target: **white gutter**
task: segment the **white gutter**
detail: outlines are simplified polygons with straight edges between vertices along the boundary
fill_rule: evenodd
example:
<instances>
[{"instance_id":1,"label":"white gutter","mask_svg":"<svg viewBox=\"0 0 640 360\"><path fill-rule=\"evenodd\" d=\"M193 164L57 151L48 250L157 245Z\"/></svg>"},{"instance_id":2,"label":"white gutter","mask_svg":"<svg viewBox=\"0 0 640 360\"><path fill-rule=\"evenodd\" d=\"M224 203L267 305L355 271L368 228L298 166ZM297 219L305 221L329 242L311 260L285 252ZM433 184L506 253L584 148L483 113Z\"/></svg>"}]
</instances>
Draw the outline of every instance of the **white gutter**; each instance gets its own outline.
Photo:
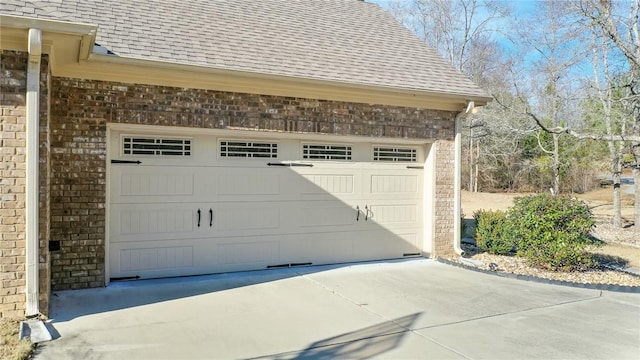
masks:
<instances>
[{"instance_id":1,"label":"white gutter","mask_svg":"<svg viewBox=\"0 0 640 360\"><path fill-rule=\"evenodd\" d=\"M95 35L97 31L97 25L62 21L41 19L21 16L16 16L0 14L0 22L2 26L25 29L32 29L36 28L41 31L68 34L84 34Z\"/></svg>"},{"instance_id":2,"label":"white gutter","mask_svg":"<svg viewBox=\"0 0 640 360\"><path fill-rule=\"evenodd\" d=\"M39 229L38 225L39 175L39 114L40 68L42 49L42 33L40 29L29 29L28 40L28 58L26 104L26 115L27 119L26 130L26 238L26 316L39 315L39 281L38 277L39 267Z\"/></svg>"},{"instance_id":3,"label":"white gutter","mask_svg":"<svg viewBox=\"0 0 640 360\"><path fill-rule=\"evenodd\" d=\"M460 242L461 242L461 155L462 151L461 144L461 133L460 124L463 118L472 113L475 107L474 101L468 101L466 109L455 117L454 160L454 220L453 218L454 226L454 237L453 241L454 251L459 255L463 255L464 251L462 250Z\"/></svg>"}]
</instances>

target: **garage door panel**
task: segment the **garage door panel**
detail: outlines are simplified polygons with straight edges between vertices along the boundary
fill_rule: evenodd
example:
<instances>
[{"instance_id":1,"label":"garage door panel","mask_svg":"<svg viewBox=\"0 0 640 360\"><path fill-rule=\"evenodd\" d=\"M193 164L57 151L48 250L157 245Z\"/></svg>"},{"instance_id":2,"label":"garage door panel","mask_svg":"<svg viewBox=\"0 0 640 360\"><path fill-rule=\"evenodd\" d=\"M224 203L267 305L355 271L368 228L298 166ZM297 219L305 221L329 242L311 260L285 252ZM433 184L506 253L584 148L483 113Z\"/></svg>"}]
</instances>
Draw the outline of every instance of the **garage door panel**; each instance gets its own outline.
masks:
<instances>
[{"instance_id":1,"label":"garage door panel","mask_svg":"<svg viewBox=\"0 0 640 360\"><path fill-rule=\"evenodd\" d=\"M387 228L392 227L396 228L401 227L422 227L423 213L421 204L408 200L391 200L383 201L379 200L371 204L368 204L368 220Z\"/></svg>"},{"instance_id":2,"label":"garage door panel","mask_svg":"<svg viewBox=\"0 0 640 360\"><path fill-rule=\"evenodd\" d=\"M257 264L271 264L278 261L280 254L280 241L267 241L258 238L253 241L245 241L233 243L227 243L219 244L216 249L217 255L217 263L223 266L228 265Z\"/></svg>"},{"instance_id":3,"label":"garage door panel","mask_svg":"<svg viewBox=\"0 0 640 360\"><path fill-rule=\"evenodd\" d=\"M246 230L256 230L279 229L281 226L280 206L268 203L257 203L251 202L240 204L236 203L216 204L215 208L213 226L213 231L231 231L236 234Z\"/></svg>"},{"instance_id":4,"label":"garage door panel","mask_svg":"<svg viewBox=\"0 0 640 360\"><path fill-rule=\"evenodd\" d=\"M123 235L134 234L169 233L178 233L191 232L195 229L193 225L194 213L193 209L187 209L165 210L153 208L147 209L126 210L119 213L119 223L120 221L119 233Z\"/></svg>"},{"instance_id":5,"label":"garage door panel","mask_svg":"<svg viewBox=\"0 0 640 360\"><path fill-rule=\"evenodd\" d=\"M154 270L175 268L192 267L194 250L192 246L173 246L169 247L160 247L129 249L124 249L120 250L119 255L120 267L123 272L143 272L149 270Z\"/></svg>"},{"instance_id":6,"label":"garage door panel","mask_svg":"<svg viewBox=\"0 0 640 360\"><path fill-rule=\"evenodd\" d=\"M281 174L262 174L254 169L249 169L244 168L240 169L233 169L233 171L228 170L229 173L218 175L217 194L223 198L229 196L234 196L251 197L257 195L279 195L281 192ZM220 171L225 171L222 169L214 169Z\"/></svg>"},{"instance_id":7,"label":"garage door panel","mask_svg":"<svg viewBox=\"0 0 640 360\"><path fill-rule=\"evenodd\" d=\"M208 228L209 217L207 213L205 221L205 230L210 237L230 237L277 234L293 234L323 232L346 231L353 230L357 222L357 211L355 207L339 201L317 201L299 202L278 201L274 202L238 202L218 203L213 206L213 226Z\"/></svg>"},{"instance_id":8,"label":"garage door panel","mask_svg":"<svg viewBox=\"0 0 640 360\"><path fill-rule=\"evenodd\" d=\"M344 231L353 230L358 218L356 207L341 201L309 201L296 203L293 209L293 219L297 219L293 223L299 231L310 232Z\"/></svg>"},{"instance_id":9,"label":"garage door panel","mask_svg":"<svg viewBox=\"0 0 640 360\"><path fill-rule=\"evenodd\" d=\"M280 241L278 237L268 237L257 236L225 239L221 238L173 239L153 242L143 241L111 244L110 257L111 278L132 277L149 278L173 276L192 275L220 272L260 269L280 262Z\"/></svg>"},{"instance_id":10,"label":"garage door panel","mask_svg":"<svg viewBox=\"0 0 640 360\"><path fill-rule=\"evenodd\" d=\"M194 175L196 174L192 173L154 173L125 173L120 176L121 196L139 196L160 195L164 196L181 195L193 195Z\"/></svg>"},{"instance_id":11,"label":"garage door panel","mask_svg":"<svg viewBox=\"0 0 640 360\"><path fill-rule=\"evenodd\" d=\"M197 168L178 167L177 169L160 166L118 166L110 167L110 179L111 183L110 190L111 203L133 203L137 204L144 203L171 202L187 202L196 201L198 194L202 192L204 183L212 182Z\"/></svg>"},{"instance_id":12,"label":"garage door panel","mask_svg":"<svg viewBox=\"0 0 640 360\"><path fill-rule=\"evenodd\" d=\"M193 272L195 267L195 255L197 251L194 240L173 239L163 241L153 242L110 243L110 261L111 277L128 277L132 276L149 277L153 277L158 274L173 274L169 276L178 276L174 274L185 274Z\"/></svg>"},{"instance_id":13,"label":"garage door panel","mask_svg":"<svg viewBox=\"0 0 640 360\"><path fill-rule=\"evenodd\" d=\"M281 242L281 263L285 263L302 264L307 263L316 264L327 264L348 261L353 258L353 237L358 235L353 231L346 231L344 232L332 232L301 234L290 235L284 238Z\"/></svg>"},{"instance_id":14,"label":"garage door panel","mask_svg":"<svg viewBox=\"0 0 640 360\"><path fill-rule=\"evenodd\" d=\"M136 241L145 239L149 241L160 240L178 237L183 238L190 238L197 237L197 208L190 204L159 203L161 204L111 204L110 209L109 229L111 242Z\"/></svg>"},{"instance_id":15,"label":"garage door panel","mask_svg":"<svg viewBox=\"0 0 640 360\"><path fill-rule=\"evenodd\" d=\"M361 189L360 184L362 180L361 172L358 165L354 164L329 164L321 162L314 162L312 167L292 168L297 178L293 180L296 185L298 199L331 199L352 200L361 197Z\"/></svg>"},{"instance_id":16,"label":"garage door panel","mask_svg":"<svg viewBox=\"0 0 640 360\"><path fill-rule=\"evenodd\" d=\"M410 194L414 195L418 193L419 189L418 185L419 183L419 178L417 174L401 174L397 175L385 174L369 174L369 190L371 194Z\"/></svg>"},{"instance_id":17,"label":"garage door panel","mask_svg":"<svg viewBox=\"0 0 640 360\"><path fill-rule=\"evenodd\" d=\"M409 232L399 233L393 233L389 231L371 231L354 239L354 256L357 260L386 259L399 258L409 254L413 254L418 253L417 245L421 237L419 232Z\"/></svg>"},{"instance_id":18,"label":"garage door panel","mask_svg":"<svg viewBox=\"0 0 640 360\"><path fill-rule=\"evenodd\" d=\"M325 195L329 194L333 196L343 194L355 194L355 186L356 180L354 174L346 174L300 174L302 182L300 193L302 195Z\"/></svg>"}]
</instances>

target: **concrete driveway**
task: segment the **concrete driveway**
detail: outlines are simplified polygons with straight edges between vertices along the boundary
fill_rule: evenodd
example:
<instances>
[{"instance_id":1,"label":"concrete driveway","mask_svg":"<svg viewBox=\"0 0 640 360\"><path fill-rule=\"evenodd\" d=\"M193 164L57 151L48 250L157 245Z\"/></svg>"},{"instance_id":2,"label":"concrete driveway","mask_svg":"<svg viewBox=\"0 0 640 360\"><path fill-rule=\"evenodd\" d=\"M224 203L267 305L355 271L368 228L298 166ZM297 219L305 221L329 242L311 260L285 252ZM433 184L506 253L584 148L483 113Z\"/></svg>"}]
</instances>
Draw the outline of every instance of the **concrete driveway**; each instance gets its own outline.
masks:
<instances>
[{"instance_id":1,"label":"concrete driveway","mask_svg":"<svg viewBox=\"0 0 640 360\"><path fill-rule=\"evenodd\" d=\"M226 359L250 358L273 359L357 358L424 359L588 359L638 359L640 355L640 295L583 289L528 282L478 273L423 259L274 270L170 279L115 283L107 288L57 292L52 298L51 326L58 332L59 339L40 345L35 359Z\"/></svg>"}]
</instances>

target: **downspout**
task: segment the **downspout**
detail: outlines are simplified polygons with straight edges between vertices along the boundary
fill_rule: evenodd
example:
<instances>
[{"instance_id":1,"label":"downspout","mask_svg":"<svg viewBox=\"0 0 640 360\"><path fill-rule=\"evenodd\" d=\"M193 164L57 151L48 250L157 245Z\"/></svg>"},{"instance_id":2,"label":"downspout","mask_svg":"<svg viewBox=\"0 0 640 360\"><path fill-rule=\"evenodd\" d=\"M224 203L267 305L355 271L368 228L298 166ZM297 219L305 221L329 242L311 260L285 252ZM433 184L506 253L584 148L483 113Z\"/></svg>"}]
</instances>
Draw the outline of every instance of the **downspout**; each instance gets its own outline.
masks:
<instances>
[{"instance_id":1,"label":"downspout","mask_svg":"<svg viewBox=\"0 0 640 360\"><path fill-rule=\"evenodd\" d=\"M474 101L468 101L466 109L458 114L455 118L454 159L454 236L453 243L454 251L461 256L465 253L461 247L461 155L462 151L461 144L461 133L460 124L463 118L472 113L475 106Z\"/></svg>"},{"instance_id":2,"label":"downspout","mask_svg":"<svg viewBox=\"0 0 640 360\"><path fill-rule=\"evenodd\" d=\"M26 130L26 222L25 226L26 238L26 316L34 316L39 314L39 223L38 209L39 195L39 117L40 108L39 104L40 78L40 68L42 49L42 33L40 29L29 29L28 40L28 58L26 104L26 115L27 119Z\"/></svg>"}]
</instances>

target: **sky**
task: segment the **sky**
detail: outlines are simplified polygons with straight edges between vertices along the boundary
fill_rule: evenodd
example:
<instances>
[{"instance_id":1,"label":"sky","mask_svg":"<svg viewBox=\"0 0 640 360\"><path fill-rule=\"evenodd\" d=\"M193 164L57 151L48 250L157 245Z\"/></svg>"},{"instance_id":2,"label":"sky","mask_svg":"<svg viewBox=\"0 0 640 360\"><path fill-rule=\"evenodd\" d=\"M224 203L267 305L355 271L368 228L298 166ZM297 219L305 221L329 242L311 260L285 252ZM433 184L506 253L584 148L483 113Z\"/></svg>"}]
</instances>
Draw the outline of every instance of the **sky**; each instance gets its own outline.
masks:
<instances>
[{"instance_id":1,"label":"sky","mask_svg":"<svg viewBox=\"0 0 640 360\"><path fill-rule=\"evenodd\" d=\"M502 0L508 3L513 7L514 11L520 15L526 15L534 11L535 7L535 3L544 0ZM379 5L384 8L390 0L364 0L371 3L375 3ZM407 0L405 1L411 1Z\"/></svg>"},{"instance_id":2,"label":"sky","mask_svg":"<svg viewBox=\"0 0 640 360\"><path fill-rule=\"evenodd\" d=\"M523 22L529 17L533 17L537 10L537 5L546 0L498 0L507 4L513 9L510 17L502 20L495 20L499 23L504 21L504 28L507 29L512 26L508 23L517 18L519 22ZM514 42L509 37L507 33L502 34L497 32L492 35L507 56L512 55L517 51L518 41ZM574 76L580 77L586 74L589 76L593 74L587 58L585 64L575 67L571 70L575 72ZM365 0L365 1L378 4L384 9L388 8L390 2L397 0ZM532 65L536 60L540 58L540 55L533 52L526 56L526 63ZM409 2L410 0L399 0Z\"/></svg>"}]
</instances>

